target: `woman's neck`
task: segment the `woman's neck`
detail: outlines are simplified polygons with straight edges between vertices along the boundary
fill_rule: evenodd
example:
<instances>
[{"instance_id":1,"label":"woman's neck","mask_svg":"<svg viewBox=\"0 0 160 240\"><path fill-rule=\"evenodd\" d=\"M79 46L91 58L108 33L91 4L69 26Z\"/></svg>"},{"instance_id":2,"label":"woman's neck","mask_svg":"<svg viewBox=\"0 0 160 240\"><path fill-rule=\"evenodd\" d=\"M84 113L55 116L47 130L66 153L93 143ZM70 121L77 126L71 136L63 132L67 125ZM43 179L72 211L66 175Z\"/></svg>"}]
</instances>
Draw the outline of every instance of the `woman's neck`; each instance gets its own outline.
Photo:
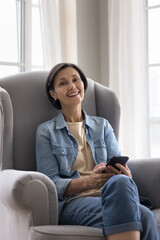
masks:
<instances>
[{"instance_id":1,"label":"woman's neck","mask_svg":"<svg viewBox=\"0 0 160 240\"><path fill-rule=\"evenodd\" d=\"M62 112L64 116L66 122L79 122L83 121L83 116L82 111L80 106L79 108L75 108L65 109L66 110L62 109Z\"/></svg>"}]
</instances>

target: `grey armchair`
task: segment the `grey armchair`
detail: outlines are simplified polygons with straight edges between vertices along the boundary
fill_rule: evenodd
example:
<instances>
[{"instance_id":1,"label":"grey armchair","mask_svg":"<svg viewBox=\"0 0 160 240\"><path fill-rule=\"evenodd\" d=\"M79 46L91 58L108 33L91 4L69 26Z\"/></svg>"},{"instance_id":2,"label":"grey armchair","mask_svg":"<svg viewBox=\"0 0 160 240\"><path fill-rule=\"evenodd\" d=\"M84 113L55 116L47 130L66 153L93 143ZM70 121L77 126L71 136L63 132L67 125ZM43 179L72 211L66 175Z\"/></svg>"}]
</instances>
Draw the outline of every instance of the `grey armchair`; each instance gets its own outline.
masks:
<instances>
[{"instance_id":1,"label":"grey armchair","mask_svg":"<svg viewBox=\"0 0 160 240\"><path fill-rule=\"evenodd\" d=\"M83 240L91 239L96 240L105 239L101 229L83 226L66 226L58 225L57 194L54 183L46 176L40 173L36 172L35 147L35 135L37 127L40 123L52 118L58 114L58 110L53 108L47 98L45 91L45 82L48 72L32 72L15 75L0 80L0 240L60 240ZM88 114L101 116L108 119L114 129L117 139L119 132L120 108L117 97L113 91L89 79L89 87L86 93L83 105ZM157 218L158 227L160 228L160 159L152 159L148 160L130 160L129 165L132 171L133 177L138 186L141 195L150 198L153 203L153 210Z\"/></svg>"}]
</instances>

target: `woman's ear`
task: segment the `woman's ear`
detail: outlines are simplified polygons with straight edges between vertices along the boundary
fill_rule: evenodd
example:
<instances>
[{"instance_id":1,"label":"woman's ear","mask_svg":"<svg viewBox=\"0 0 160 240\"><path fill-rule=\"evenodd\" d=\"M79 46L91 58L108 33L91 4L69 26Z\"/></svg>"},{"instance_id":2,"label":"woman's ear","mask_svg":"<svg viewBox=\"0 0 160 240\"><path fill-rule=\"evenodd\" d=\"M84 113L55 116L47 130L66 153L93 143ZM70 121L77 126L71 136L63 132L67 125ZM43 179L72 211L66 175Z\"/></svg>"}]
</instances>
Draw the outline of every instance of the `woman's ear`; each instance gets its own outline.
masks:
<instances>
[{"instance_id":1,"label":"woman's ear","mask_svg":"<svg viewBox=\"0 0 160 240\"><path fill-rule=\"evenodd\" d=\"M49 93L53 99L54 98L56 100L57 100L55 92L52 90L50 90Z\"/></svg>"}]
</instances>

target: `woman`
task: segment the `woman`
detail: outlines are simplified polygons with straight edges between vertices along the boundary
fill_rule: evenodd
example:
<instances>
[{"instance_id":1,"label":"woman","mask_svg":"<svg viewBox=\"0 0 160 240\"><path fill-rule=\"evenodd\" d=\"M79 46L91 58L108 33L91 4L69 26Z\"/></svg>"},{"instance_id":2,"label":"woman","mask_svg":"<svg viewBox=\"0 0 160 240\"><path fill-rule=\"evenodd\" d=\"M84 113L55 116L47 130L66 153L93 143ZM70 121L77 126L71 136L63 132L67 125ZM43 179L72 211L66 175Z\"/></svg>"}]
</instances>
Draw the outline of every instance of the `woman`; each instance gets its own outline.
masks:
<instances>
[{"instance_id":1,"label":"woman","mask_svg":"<svg viewBox=\"0 0 160 240\"><path fill-rule=\"evenodd\" d=\"M139 203L139 198L137 188L132 178L128 167L117 163L116 166L119 170L112 166L106 166L106 162L114 155L120 155L120 153L116 139L111 126L107 120L99 117L88 116L81 106L87 86L87 81L83 72L74 64L61 63L55 66L50 72L47 80L46 87L48 96L52 104L61 111L59 115L51 120L40 125L37 131L36 151L37 157L37 169L52 179L56 186L58 194L59 204L59 224L74 225L84 225L102 228L105 236L109 240L137 240L141 239L146 240L155 240L159 239L154 216L150 210Z\"/></svg>"}]
</instances>

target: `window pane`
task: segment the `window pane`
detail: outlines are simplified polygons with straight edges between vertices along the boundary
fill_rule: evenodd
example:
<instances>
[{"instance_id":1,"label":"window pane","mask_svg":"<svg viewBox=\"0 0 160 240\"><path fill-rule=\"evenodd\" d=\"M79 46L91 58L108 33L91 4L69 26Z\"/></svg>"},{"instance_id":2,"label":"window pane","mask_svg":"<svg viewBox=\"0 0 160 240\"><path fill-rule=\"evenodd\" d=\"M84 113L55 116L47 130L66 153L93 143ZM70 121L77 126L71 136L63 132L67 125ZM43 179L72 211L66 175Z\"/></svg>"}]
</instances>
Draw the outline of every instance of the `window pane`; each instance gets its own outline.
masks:
<instances>
[{"instance_id":1,"label":"window pane","mask_svg":"<svg viewBox=\"0 0 160 240\"><path fill-rule=\"evenodd\" d=\"M0 78L11 75L15 74L19 72L20 72L20 71L19 67L15 66L2 66L1 64L0 69Z\"/></svg>"},{"instance_id":2,"label":"window pane","mask_svg":"<svg viewBox=\"0 0 160 240\"><path fill-rule=\"evenodd\" d=\"M152 9L148 11L148 34L149 52L149 63L151 64L156 63L160 63L160 32L159 28L160 18L160 8L155 8L157 9Z\"/></svg>"},{"instance_id":3,"label":"window pane","mask_svg":"<svg viewBox=\"0 0 160 240\"><path fill-rule=\"evenodd\" d=\"M158 124L154 123L156 124L151 124L150 129L150 134L151 150L151 157L156 157L160 156L160 143L159 145L160 141L160 122L159 124L157 123Z\"/></svg>"},{"instance_id":4,"label":"window pane","mask_svg":"<svg viewBox=\"0 0 160 240\"><path fill-rule=\"evenodd\" d=\"M17 42L18 44L17 33L17 27L16 8L16 1L10 0L6 0L4 1L0 1L0 28L1 32L0 37L0 61L8 61L13 62L11 61L17 62L18 60L18 49Z\"/></svg>"},{"instance_id":5,"label":"window pane","mask_svg":"<svg viewBox=\"0 0 160 240\"><path fill-rule=\"evenodd\" d=\"M148 6L153 6L160 5L160 0L148 0Z\"/></svg>"},{"instance_id":6,"label":"window pane","mask_svg":"<svg viewBox=\"0 0 160 240\"><path fill-rule=\"evenodd\" d=\"M42 44L42 40L40 24L40 17L39 8L35 7L33 7L32 10L32 65L43 65L43 61Z\"/></svg>"},{"instance_id":7,"label":"window pane","mask_svg":"<svg viewBox=\"0 0 160 240\"><path fill-rule=\"evenodd\" d=\"M150 98L150 117L153 118L160 118L160 67L151 67L149 71L149 82Z\"/></svg>"}]
</instances>

